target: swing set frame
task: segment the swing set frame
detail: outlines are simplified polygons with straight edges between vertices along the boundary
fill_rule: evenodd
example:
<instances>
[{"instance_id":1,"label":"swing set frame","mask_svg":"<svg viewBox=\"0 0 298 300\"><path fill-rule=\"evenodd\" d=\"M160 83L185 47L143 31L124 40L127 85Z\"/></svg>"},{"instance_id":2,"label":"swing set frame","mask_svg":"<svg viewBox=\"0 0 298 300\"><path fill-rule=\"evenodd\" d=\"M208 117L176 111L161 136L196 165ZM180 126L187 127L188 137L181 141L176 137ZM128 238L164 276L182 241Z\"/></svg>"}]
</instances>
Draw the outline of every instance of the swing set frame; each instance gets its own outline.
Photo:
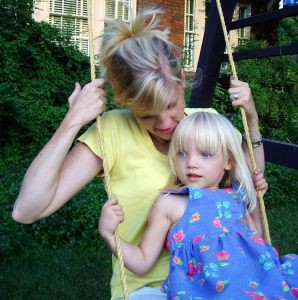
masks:
<instances>
[{"instance_id":1,"label":"swing set frame","mask_svg":"<svg viewBox=\"0 0 298 300\"><path fill-rule=\"evenodd\" d=\"M228 55L224 53L226 48L223 32L218 13L216 4L216 0L212 0L210 6L204 35L195 77L195 81L200 83L193 86L190 103L190 107L211 107L216 84L219 74L221 63L228 61ZM237 21L232 21L233 14L236 6L237 0L221 0L221 5L227 30L232 30L285 18L298 15L298 5L291 6L245 18ZM264 149L265 153L266 161L292 168L298 169L298 161L297 157L298 151L298 145L263 138ZM298 43L293 45L279 46L240 52L233 54L233 60L236 61L255 58L260 58L277 56L298 54Z\"/></svg>"}]
</instances>

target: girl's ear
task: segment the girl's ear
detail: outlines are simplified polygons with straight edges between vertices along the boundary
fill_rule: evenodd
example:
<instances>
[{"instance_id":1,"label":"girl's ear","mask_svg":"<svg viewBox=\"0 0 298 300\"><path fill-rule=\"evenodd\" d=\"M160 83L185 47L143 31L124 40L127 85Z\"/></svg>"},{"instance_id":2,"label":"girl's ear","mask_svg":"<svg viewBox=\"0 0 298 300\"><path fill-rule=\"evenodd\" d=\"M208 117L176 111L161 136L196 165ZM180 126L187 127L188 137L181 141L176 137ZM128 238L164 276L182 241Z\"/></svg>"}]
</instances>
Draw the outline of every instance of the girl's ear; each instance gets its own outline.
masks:
<instances>
[{"instance_id":1,"label":"girl's ear","mask_svg":"<svg viewBox=\"0 0 298 300\"><path fill-rule=\"evenodd\" d=\"M227 171L232 169L234 167L235 163L234 159L229 155L227 160L225 164L225 170L227 170Z\"/></svg>"}]
</instances>

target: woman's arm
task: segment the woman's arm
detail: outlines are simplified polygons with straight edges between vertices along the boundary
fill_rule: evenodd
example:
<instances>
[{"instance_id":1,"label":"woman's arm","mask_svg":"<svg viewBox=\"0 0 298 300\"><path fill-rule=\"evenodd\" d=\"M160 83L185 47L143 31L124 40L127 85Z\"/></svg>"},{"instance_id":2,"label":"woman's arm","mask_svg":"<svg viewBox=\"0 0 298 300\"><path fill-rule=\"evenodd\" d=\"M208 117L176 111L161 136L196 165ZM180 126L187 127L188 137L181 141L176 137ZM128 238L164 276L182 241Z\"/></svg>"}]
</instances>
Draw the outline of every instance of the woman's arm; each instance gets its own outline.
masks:
<instances>
[{"instance_id":1,"label":"woman's arm","mask_svg":"<svg viewBox=\"0 0 298 300\"><path fill-rule=\"evenodd\" d=\"M154 205L151 210L148 221L148 226L142 240L137 247L121 239L121 248L123 256L123 260L126 267L131 271L139 275L143 275L150 271L157 259L164 245L167 233L171 225L169 214L169 207L167 199L161 197ZM100 234L102 238L111 250L116 257L117 257L115 239L115 232L117 227L123 220L123 212L121 207L116 199L109 199L103 206L98 226Z\"/></svg>"},{"instance_id":2,"label":"woman's arm","mask_svg":"<svg viewBox=\"0 0 298 300\"><path fill-rule=\"evenodd\" d=\"M69 98L69 110L61 124L53 136L33 161L27 171L23 180L19 194L14 206L12 216L15 221L22 223L31 223L39 219L50 215L62 206L73 196L87 184L102 168L102 162L85 144L77 143L69 153L69 150L75 138L81 127L93 120L98 114L105 110L105 94L102 88L104 82L100 79L96 79L81 89L79 84L76 84L75 90Z\"/></svg>"},{"instance_id":3,"label":"woman's arm","mask_svg":"<svg viewBox=\"0 0 298 300\"><path fill-rule=\"evenodd\" d=\"M256 110L255 105L249 85L245 82L239 80L231 79L231 86L229 90L230 98L234 107L243 107L245 111L246 117L251 139L251 141L257 141L262 139L261 134L259 128L259 122L258 115ZM257 147L253 148L254 155L257 167L264 173L265 166L264 149L262 143ZM252 168L248 147L246 143L243 143L244 152L248 163L251 170Z\"/></svg>"}]
</instances>

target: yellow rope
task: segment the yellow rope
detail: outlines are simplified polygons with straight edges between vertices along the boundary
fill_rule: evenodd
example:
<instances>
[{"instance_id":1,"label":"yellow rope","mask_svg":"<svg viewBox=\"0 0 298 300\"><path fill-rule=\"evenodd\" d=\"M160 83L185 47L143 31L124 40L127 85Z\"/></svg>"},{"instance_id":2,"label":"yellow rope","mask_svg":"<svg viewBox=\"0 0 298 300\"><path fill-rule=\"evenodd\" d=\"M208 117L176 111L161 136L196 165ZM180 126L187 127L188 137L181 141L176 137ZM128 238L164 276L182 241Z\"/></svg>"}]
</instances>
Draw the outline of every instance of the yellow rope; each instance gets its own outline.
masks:
<instances>
[{"instance_id":1,"label":"yellow rope","mask_svg":"<svg viewBox=\"0 0 298 300\"><path fill-rule=\"evenodd\" d=\"M112 194L110 182L110 177L108 165L105 148L104 143L104 139L101 128L101 119L98 115L96 121L97 125L97 129L99 136L100 147L102 155L104 173L107 192L109 198L112 197ZM92 17L92 0L88 0L87 4L88 18L88 32L90 52L89 51L90 57L90 62L91 80L95 80L95 64L94 53L93 40ZM115 233L115 237L116 249L117 254L120 268L120 274L124 297L125 300L128 300L128 291L126 281L125 272L122 253L121 249L120 240L119 234L117 229Z\"/></svg>"},{"instance_id":2,"label":"yellow rope","mask_svg":"<svg viewBox=\"0 0 298 300\"><path fill-rule=\"evenodd\" d=\"M237 80L238 78L232 54L232 51L227 31L223 14L221 5L220 0L216 0L216 2L221 23L221 24L223 31L228 54L229 60L232 70L233 77ZM246 117L245 111L243 107L240 107L240 110L242 118L247 143L249 150L250 157L252 165L253 171L254 173L256 170L256 164L254 156L249 130ZM265 240L271 244L271 240L269 230L268 222L266 214L264 202L263 197L260 191L258 191L258 197L260 206L262 222Z\"/></svg>"}]
</instances>

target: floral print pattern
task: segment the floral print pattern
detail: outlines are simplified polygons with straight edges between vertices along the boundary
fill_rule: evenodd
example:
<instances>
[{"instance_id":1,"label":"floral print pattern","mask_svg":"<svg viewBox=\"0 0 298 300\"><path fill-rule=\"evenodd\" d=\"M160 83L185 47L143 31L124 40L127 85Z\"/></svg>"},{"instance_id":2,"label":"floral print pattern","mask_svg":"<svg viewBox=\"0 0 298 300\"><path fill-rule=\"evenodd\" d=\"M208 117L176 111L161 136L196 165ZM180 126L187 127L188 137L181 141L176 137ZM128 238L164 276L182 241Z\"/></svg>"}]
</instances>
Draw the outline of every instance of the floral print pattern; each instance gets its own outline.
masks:
<instances>
[{"instance_id":1,"label":"floral print pattern","mask_svg":"<svg viewBox=\"0 0 298 300\"><path fill-rule=\"evenodd\" d=\"M208 190L189 186L170 193L189 195L189 199L186 211L180 220L169 232L167 238L167 246L170 252L171 258L168 277L161 288L166 293L169 300L212 299L298 299L298 258L295 254L279 257L275 249L261 238L254 232L249 229L245 204L246 194L236 186L231 189Z\"/></svg>"}]
</instances>

